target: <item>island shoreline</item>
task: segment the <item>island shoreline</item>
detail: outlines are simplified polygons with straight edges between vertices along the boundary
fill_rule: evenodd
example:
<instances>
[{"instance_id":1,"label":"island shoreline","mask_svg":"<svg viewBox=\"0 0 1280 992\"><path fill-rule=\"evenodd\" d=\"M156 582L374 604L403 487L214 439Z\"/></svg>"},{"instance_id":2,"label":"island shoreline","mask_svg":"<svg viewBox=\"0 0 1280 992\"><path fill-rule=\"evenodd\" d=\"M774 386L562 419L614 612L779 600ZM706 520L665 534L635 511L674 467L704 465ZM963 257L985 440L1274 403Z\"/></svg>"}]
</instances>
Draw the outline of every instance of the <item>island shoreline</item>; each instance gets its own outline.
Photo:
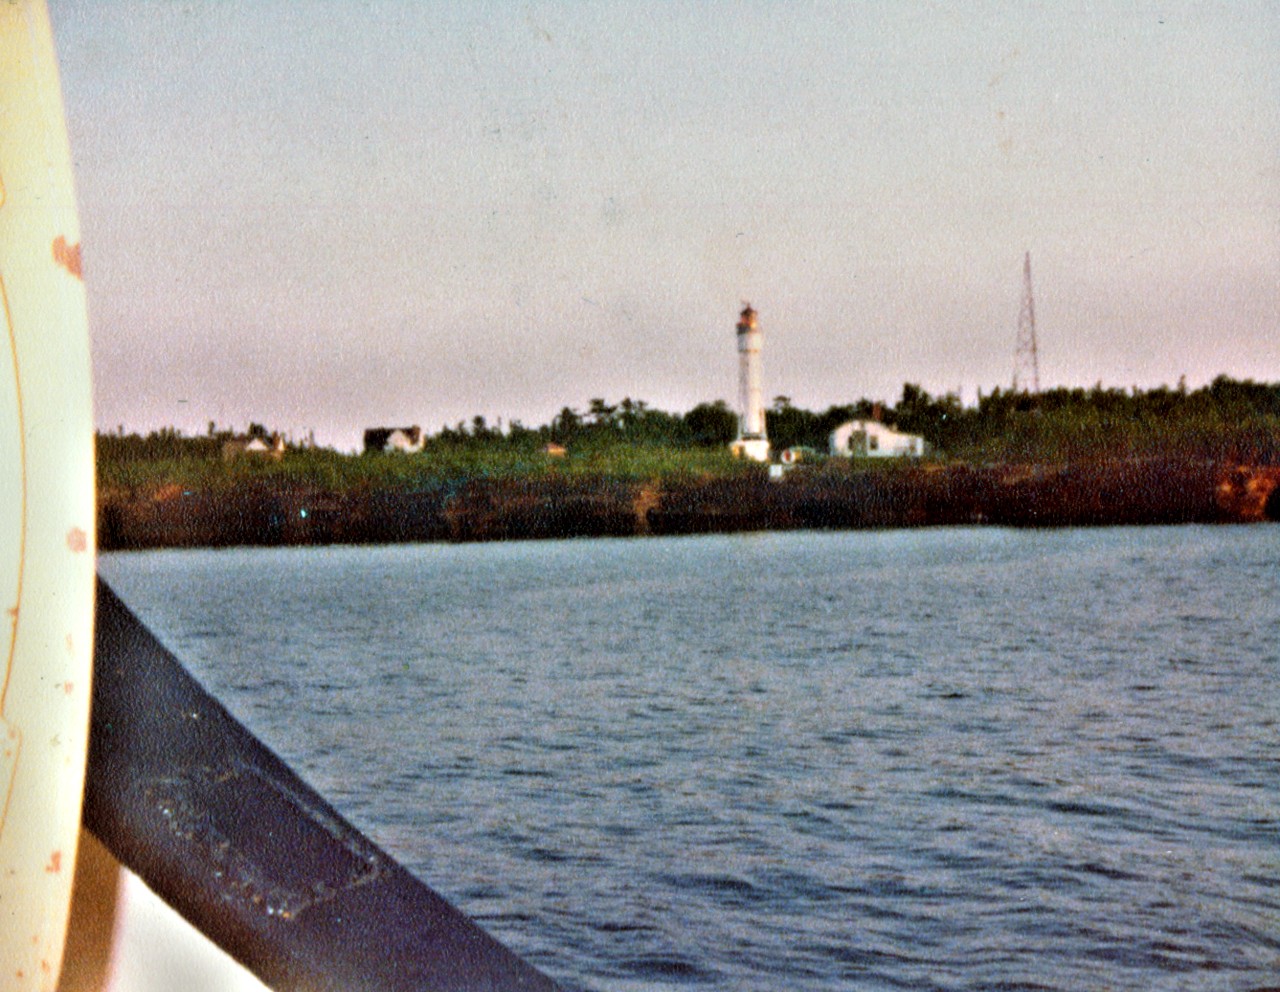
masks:
<instances>
[{"instance_id":1,"label":"island shoreline","mask_svg":"<svg viewBox=\"0 0 1280 992\"><path fill-rule=\"evenodd\" d=\"M732 476L638 479L547 476L442 480L422 487L358 486L341 490L295 480L248 477L223 487L195 490L174 484L99 492L98 543L100 551L249 546L299 546L651 536L793 530L868 529L966 525L1030 527L1247 523L1280 520L1280 466L1149 458L1047 465L1025 464L984 465L926 463L832 473L803 466L776 480L763 471Z\"/></svg>"}]
</instances>

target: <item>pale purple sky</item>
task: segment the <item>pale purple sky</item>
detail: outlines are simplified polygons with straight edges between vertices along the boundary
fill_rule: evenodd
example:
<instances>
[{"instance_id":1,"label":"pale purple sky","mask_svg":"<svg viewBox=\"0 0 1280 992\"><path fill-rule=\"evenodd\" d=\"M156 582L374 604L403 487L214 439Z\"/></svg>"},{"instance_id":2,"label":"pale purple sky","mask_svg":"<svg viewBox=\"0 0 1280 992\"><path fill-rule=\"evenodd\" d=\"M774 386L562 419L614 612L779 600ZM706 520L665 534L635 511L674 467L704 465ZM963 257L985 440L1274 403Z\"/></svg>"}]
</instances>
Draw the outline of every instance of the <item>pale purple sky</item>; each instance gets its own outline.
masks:
<instances>
[{"instance_id":1,"label":"pale purple sky","mask_svg":"<svg viewBox=\"0 0 1280 992\"><path fill-rule=\"evenodd\" d=\"M757 307L765 336L765 391L814 410L863 397L896 400L904 380L973 398L1012 379L1024 250L1032 251L1043 385L1200 385L1220 373L1280 382L1280 7L1269 0L1143 3L854 3L392 2L50 0L77 173L100 427L245 427L251 420L350 449L367 425L419 423L431 430L476 415L542 424L562 406L630 396L679 413L704 400L735 398L734 324L743 299Z\"/></svg>"}]
</instances>

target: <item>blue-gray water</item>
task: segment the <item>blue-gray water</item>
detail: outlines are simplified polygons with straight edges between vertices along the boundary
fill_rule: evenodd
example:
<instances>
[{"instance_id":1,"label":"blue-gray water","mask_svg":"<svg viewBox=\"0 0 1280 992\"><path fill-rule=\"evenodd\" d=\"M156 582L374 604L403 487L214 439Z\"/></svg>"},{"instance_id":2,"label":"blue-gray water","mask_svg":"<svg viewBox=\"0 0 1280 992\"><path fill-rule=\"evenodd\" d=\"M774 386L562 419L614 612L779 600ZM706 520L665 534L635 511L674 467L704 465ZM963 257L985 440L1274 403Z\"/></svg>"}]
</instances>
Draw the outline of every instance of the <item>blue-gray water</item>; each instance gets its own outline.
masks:
<instances>
[{"instance_id":1,"label":"blue-gray water","mask_svg":"<svg viewBox=\"0 0 1280 992\"><path fill-rule=\"evenodd\" d=\"M202 681L354 821L440 891L568 988L635 990L1033 989L1244 990L1280 981L1280 527L1020 531L962 529L499 544L168 552L103 556L101 571Z\"/></svg>"}]
</instances>

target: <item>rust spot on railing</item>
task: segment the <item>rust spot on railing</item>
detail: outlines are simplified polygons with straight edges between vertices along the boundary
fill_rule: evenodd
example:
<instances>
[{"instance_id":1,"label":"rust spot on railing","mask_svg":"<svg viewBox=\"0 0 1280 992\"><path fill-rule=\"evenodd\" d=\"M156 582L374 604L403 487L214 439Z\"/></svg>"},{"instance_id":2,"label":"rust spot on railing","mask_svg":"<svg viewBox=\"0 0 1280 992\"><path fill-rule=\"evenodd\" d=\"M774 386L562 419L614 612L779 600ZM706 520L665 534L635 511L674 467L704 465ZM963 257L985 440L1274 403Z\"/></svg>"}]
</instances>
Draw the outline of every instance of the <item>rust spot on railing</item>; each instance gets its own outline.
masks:
<instances>
[{"instance_id":1,"label":"rust spot on railing","mask_svg":"<svg viewBox=\"0 0 1280 992\"><path fill-rule=\"evenodd\" d=\"M69 245L64 236L60 235L54 241L52 247L53 257L56 263L60 265L77 278L82 278L81 251L81 244Z\"/></svg>"}]
</instances>

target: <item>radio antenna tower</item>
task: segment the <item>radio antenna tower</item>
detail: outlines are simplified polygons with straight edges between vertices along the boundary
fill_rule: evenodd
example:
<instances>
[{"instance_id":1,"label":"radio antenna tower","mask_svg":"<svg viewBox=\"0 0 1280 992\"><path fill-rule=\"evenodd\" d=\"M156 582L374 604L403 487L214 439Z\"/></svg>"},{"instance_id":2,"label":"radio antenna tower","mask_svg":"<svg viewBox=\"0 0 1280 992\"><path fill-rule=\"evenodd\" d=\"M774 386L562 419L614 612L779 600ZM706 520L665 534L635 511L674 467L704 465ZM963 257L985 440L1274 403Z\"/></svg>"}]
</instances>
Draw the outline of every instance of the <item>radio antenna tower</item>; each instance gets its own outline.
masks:
<instances>
[{"instance_id":1,"label":"radio antenna tower","mask_svg":"<svg viewBox=\"0 0 1280 992\"><path fill-rule=\"evenodd\" d=\"M1032 395L1038 395L1040 389L1039 382L1035 313L1031 274L1030 254L1027 250L1024 261L1024 288L1018 320L1013 387L1014 392L1028 392Z\"/></svg>"}]
</instances>

